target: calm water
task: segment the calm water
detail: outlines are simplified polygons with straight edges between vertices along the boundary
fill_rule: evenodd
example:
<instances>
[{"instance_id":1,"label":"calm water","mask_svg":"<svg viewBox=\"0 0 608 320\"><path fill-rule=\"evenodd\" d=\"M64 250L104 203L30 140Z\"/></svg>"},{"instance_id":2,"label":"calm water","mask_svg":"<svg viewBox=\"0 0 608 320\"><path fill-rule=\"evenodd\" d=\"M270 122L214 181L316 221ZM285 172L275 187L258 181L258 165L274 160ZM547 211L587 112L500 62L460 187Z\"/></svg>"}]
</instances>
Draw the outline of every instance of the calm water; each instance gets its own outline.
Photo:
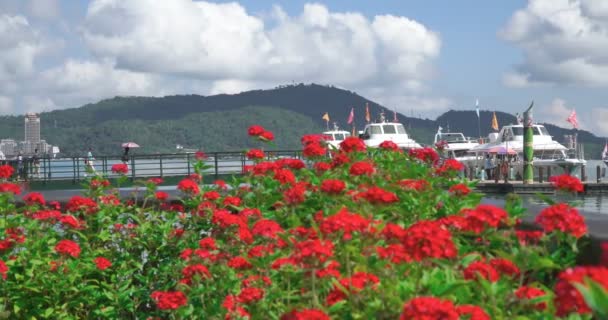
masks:
<instances>
[{"instance_id":1,"label":"calm water","mask_svg":"<svg viewBox=\"0 0 608 320\"><path fill-rule=\"evenodd\" d=\"M556 196L549 196L557 202L563 202L567 201L569 202L573 200L577 201L577 208L587 213L602 214L608 215L608 195L569 196L555 195ZM546 203L533 195L520 195L524 203L524 207L529 209L534 208L538 208L538 206L546 206ZM490 200L504 200L504 196L496 195L488 195L486 198Z\"/></svg>"}]
</instances>

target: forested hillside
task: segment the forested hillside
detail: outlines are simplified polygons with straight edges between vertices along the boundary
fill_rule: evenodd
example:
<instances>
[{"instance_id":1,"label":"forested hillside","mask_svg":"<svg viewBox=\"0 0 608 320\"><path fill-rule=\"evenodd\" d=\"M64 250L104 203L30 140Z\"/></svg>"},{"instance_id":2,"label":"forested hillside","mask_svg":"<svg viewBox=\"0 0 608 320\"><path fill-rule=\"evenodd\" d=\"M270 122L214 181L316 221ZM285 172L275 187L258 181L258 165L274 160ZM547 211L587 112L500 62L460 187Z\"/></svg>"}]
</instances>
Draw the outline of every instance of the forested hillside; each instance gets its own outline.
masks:
<instances>
[{"instance_id":1,"label":"forested hillside","mask_svg":"<svg viewBox=\"0 0 608 320\"><path fill-rule=\"evenodd\" d=\"M117 97L76 108L40 113L42 138L51 144L60 146L63 156L83 154L90 145L97 154L117 154L121 152L119 145L125 141L135 141L143 147L135 152L144 153L175 152L177 143L193 150L200 148L207 151L224 151L241 150L252 146L244 133L250 124L261 124L277 134L276 149L300 148L299 139L302 134L322 132L326 123L320 118L326 111L342 128L349 129L345 123L351 108L355 106L355 123L360 131L365 123L365 104L369 104L371 114L374 119L384 110L388 119L392 119L393 111L350 91L328 86L299 84L290 86L284 86L269 90L255 90L232 95L217 95L213 96L185 95L161 97ZM464 132L466 136L478 137L477 117L474 111L449 111L434 120L414 118L398 113L398 120L405 125L412 137L421 143L431 144L438 126L455 131ZM0 120L0 138L23 139L23 116L2 116ZM605 140L585 131L579 131L579 141L586 143L588 154L596 157ZM482 111L480 121L482 137L490 133L491 111ZM560 142L564 135L574 131L547 124L548 129ZM515 116L497 111L498 122L502 125L515 122Z\"/></svg>"}]
</instances>

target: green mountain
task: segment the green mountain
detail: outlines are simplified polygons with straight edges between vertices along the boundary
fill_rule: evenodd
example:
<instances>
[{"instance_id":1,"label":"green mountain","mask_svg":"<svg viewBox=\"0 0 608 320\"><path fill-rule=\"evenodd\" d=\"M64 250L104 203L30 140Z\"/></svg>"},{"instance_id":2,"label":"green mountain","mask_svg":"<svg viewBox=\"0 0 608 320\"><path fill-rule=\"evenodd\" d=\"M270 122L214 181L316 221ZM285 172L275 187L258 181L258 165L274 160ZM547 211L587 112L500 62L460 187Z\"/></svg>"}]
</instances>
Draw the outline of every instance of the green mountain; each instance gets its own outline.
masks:
<instances>
[{"instance_id":1,"label":"green mountain","mask_svg":"<svg viewBox=\"0 0 608 320\"><path fill-rule=\"evenodd\" d=\"M47 142L60 147L63 155L81 155L91 146L96 155L117 155L121 153L120 142L135 141L143 147L133 151L139 153L176 153L176 145L180 144L187 148L210 151L236 151L255 146L254 142L245 135L248 125L259 124L276 133L275 149L300 149L299 138L304 134L322 132L326 124L320 117L326 112L345 129L351 130L345 123L351 108L355 106L355 123L360 130L366 121L364 105L368 104L373 118L383 111L390 120L394 112L351 91L329 86L299 84L279 87L269 90L255 90L232 95L225 94L212 96L184 95L161 97L117 97L76 108L41 113L41 135ZM449 111L434 120L416 118L398 114L398 120L404 124L413 138L422 143L431 144L438 126L461 132L468 136L477 136L477 117L474 111ZM0 121L0 137L9 137L19 140L23 139L23 118L19 116L1 116ZM585 131L578 131L579 140L589 145L592 151L602 147L604 139ZM490 130L491 112L482 110L480 122L482 135L486 136ZM547 124L548 130L559 140L566 134L573 131ZM497 112L498 120L500 125L516 122L513 115Z\"/></svg>"}]
</instances>

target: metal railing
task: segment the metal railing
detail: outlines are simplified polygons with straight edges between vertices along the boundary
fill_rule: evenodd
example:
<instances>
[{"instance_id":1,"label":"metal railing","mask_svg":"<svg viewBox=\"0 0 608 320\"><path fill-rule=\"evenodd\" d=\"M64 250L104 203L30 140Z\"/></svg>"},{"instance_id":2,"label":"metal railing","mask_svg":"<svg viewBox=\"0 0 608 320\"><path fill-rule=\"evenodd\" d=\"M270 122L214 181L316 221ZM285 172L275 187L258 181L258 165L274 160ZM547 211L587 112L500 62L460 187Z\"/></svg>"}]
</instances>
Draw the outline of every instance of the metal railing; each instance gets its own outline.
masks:
<instances>
[{"instance_id":1,"label":"metal railing","mask_svg":"<svg viewBox=\"0 0 608 320\"><path fill-rule=\"evenodd\" d=\"M110 178L116 178L120 174L112 173L113 164L125 163L128 167L127 176L132 179L154 177L186 176L195 172L193 164L197 161L194 153L170 153L172 154L131 155L126 162L121 161L121 156L95 156L91 164L87 164L87 157L51 158L47 157L39 158L37 166L32 158L24 159L20 171L18 161L4 161L5 164L12 164L15 168L15 176L22 180L26 180L48 182L61 180L76 183L95 173L98 173ZM254 162L246 158L245 152L205 152L207 157L203 162L210 167L203 172L207 175L212 175L216 178L222 175L231 174L239 174L243 172L246 165L253 165ZM274 160L280 158L291 158L302 159L301 150L266 151L266 160Z\"/></svg>"}]
</instances>

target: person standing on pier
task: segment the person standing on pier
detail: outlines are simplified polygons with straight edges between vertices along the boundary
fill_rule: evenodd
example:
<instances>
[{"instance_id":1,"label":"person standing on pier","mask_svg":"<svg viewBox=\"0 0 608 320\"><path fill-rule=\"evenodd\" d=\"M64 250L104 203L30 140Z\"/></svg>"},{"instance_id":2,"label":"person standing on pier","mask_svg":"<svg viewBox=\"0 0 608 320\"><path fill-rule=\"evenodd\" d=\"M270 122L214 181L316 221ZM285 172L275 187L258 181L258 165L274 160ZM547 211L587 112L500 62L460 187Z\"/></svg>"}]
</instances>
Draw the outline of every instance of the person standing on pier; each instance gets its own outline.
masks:
<instances>
[{"instance_id":1,"label":"person standing on pier","mask_svg":"<svg viewBox=\"0 0 608 320\"><path fill-rule=\"evenodd\" d=\"M85 164L87 173L97 174L94 166L94 161L95 159L92 154L92 148L89 148L88 151L87 155L85 159Z\"/></svg>"},{"instance_id":2,"label":"person standing on pier","mask_svg":"<svg viewBox=\"0 0 608 320\"><path fill-rule=\"evenodd\" d=\"M40 161L38 154L38 149L35 149L34 154L32 157L33 171L34 177L37 178L39 177Z\"/></svg>"},{"instance_id":3,"label":"person standing on pier","mask_svg":"<svg viewBox=\"0 0 608 320\"><path fill-rule=\"evenodd\" d=\"M23 157L21 153L22 152L19 152L17 158L17 166L18 176L18 180L24 179L24 166Z\"/></svg>"},{"instance_id":4,"label":"person standing on pier","mask_svg":"<svg viewBox=\"0 0 608 320\"><path fill-rule=\"evenodd\" d=\"M493 176L493 170L494 166L489 154L486 154L485 167L486 174L486 178L489 180L491 180Z\"/></svg>"}]
</instances>

